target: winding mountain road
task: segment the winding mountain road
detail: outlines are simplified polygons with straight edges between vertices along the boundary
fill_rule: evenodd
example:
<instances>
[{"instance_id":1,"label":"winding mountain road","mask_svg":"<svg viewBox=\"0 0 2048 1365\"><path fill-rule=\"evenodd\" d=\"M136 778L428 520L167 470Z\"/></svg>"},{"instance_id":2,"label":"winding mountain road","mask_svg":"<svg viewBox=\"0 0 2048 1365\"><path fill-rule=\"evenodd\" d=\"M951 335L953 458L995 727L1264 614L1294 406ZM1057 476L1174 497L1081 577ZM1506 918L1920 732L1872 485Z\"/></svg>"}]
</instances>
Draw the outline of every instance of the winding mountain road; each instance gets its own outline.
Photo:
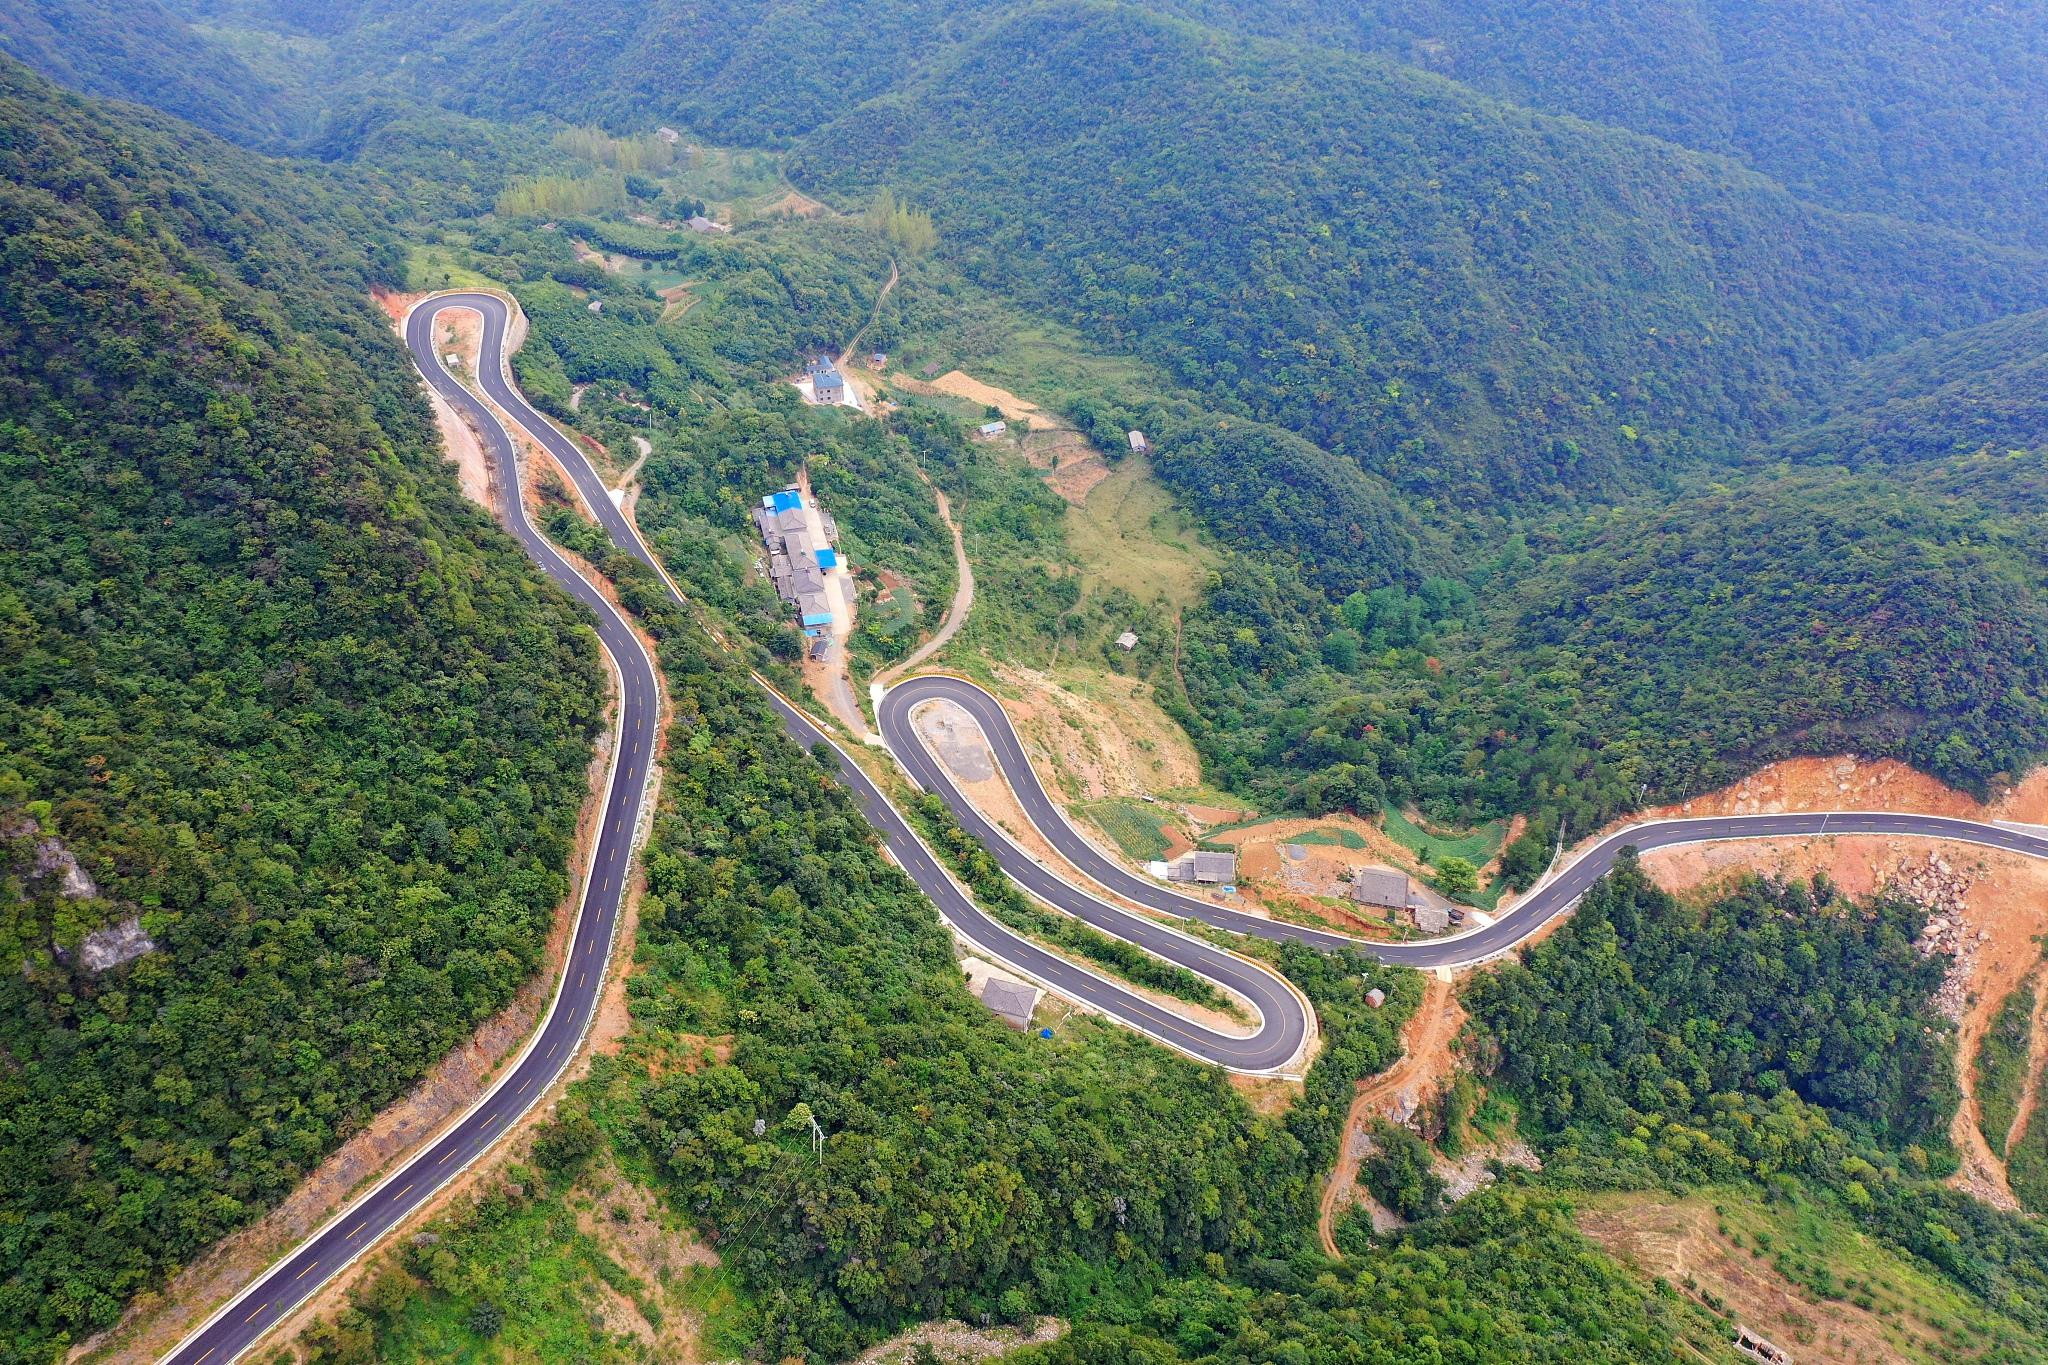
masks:
<instances>
[{"instance_id":1,"label":"winding mountain road","mask_svg":"<svg viewBox=\"0 0 2048 1365\"><path fill-rule=\"evenodd\" d=\"M1454 936L1404 943L1371 942L1334 932L1273 921L1177 892L1111 858L1073 827L1038 779L1019 738L997 699L975 684L952 676L926 675L904 681L884 695L877 712L884 741L921 787L941 795L965 826L985 841L1006 869L1035 893L1049 873L970 804L916 732L911 717L921 705L945 699L967 710L989 740L996 761L1036 829L1065 858L1102 888L1154 911L1269 940L1302 942L1322 949L1356 948L1384 962L1420 968L1469 966L1505 952L1569 908L1611 867L1624 847L1642 850L1722 840L1869 834L1935 837L2048 858L2048 837L2009 826L1913 813L1849 812L1736 815L1644 822L1611 834L1517 902L1491 924Z\"/></svg>"},{"instance_id":2,"label":"winding mountain road","mask_svg":"<svg viewBox=\"0 0 2048 1365\"><path fill-rule=\"evenodd\" d=\"M1298 1064L1311 1025L1307 1004L1279 974L1153 918L1130 911L1045 866L974 808L916 733L912 713L928 702L951 701L974 717L1029 818L1052 846L1098 888L1161 914L1263 939L1296 941L1323 949L1356 948L1382 961L1417 967L1464 966L1499 955L1571 906L1627 846L1646 849L1714 840L1875 833L1944 838L2048 858L2048 837L2011 827L1932 816L1863 812L1715 817L1645 823L1610 835L1487 926L1450 938L1389 945L1269 920L1175 892L1111 859L1075 829L1043 788L1013 727L994 696L959 678L925 674L889 688L877 707L883 741L915 783L944 800L964 827L982 839L1007 873L1036 898L1216 982L1252 1003L1259 1016L1256 1031L1245 1037L1204 1028L1171 1008L1010 931L976 906L871 777L833 739L764 680L757 679L791 737L815 752L826 752L893 857L959 935L983 954L1168 1046L1235 1071L1273 1074ZM491 401L567 471L592 516L619 547L656 569L679 605L684 600L578 446L533 410L510 380L505 349L512 308L500 295L465 291L434 296L417 304L405 322L405 342L426 382L482 433L510 531L553 581L587 607L620 686L612 771L566 964L548 1013L522 1052L469 1111L241 1292L164 1358L175 1365L226 1365L506 1134L567 1067L594 1013L623 896L653 757L660 701L654 663L629 623L531 526L523 510L514 442L495 412L448 374L434 348L433 323L449 310L472 310L484 320L478 382Z\"/></svg>"}]
</instances>

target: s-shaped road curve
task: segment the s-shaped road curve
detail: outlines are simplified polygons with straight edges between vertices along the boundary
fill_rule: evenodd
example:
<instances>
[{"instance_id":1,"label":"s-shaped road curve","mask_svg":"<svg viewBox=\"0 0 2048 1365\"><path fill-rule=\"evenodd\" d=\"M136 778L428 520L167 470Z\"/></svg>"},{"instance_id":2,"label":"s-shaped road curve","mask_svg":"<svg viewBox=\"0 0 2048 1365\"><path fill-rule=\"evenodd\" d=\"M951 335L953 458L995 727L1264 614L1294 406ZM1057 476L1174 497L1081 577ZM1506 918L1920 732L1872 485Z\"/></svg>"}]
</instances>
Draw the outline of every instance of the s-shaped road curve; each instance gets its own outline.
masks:
<instances>
[{"instance_id":1,"label":"s-shaped road curve","mask_svg":"<svg viewBox=\"0 0 2048 1365\"><path fill-rule=\"evenodd\" d=\"M637 636L615 608L574 570L525 517L512 438L494 414L446 372L434 352L432 327L442 312L469 308L484 314L484 355L500 355L508 316L504 302L490 295L438 296L420 303L406 319L405 341L426 382L475 426L483 438L507 527L550 579L591 611L602 649L620 684L611 773L562 977L544 1020L514 1061L468 1112L216 1312L165 1358L174 1365L223 1365L249 1349L268 1329L493 1145L536 1102L573 1056L595 1009L629 872L631 854L654 753L659 696L653 662Z\"/></svg>"},{"instance_id":2,"label":"s-shaped road curve","mask_svg":"<svg viewBox=\"0 0 2048 1365\"><path fill-rule=\"evenodd\" d=\"M1233 1070L1270 1073L1293 1061L1308 1033L1307 1007L1276 973L1108 901L1052 873L979 813L915 734L910 715L923 702L950 699L974 716L1029 817L1053 846L1098 885L1154 911L1256 937L1363 951L1383 961L1418 967L1467 965L1500 954L1565 910L1630 846L1645 849L1720 839L1871 833L1941 837L2048 858L2048 838L1998 825L1930 816L1862 812L1719 817L1646 823L1611 835L1487 927L1446 939L1390 945L1264 919L1177 894L1115 862L1075 830L1041 786L997 699L964 679L929 675L907 680L884 694L877 711L884 741L914 781L946 802L962 825L981 838L1008 874L1038 898L1233 990L1257 1007L1261 1027L1247 1038L1209 1030L1101 975L1039 947L987 916L959 886L868 774L807 716L758 678L786 730L802 745L829 748L838 772L894 858L959 934L999 961L1169 1046ZM579 448L531 408L509 378L504 347L512 312L499 295L460 291L423 300L406 319L405 341L425 380L482 433L513 535L553 580L593 612L605 653L621 679L621 703L611 780L566 966L548 1016L520 1056L469 1112L220 1309L164 1359L174 1365L225 1365L504 1135L568 1064L594 1011L621 900L652 757L658 695L652 660L617 610L575 572L525 518L512 439L496 415L447 374L433 348L432 323L446 310L474 310L484 321L478 379L486 394L569 473L588 509L617 546L656 569L676 603L687 605Z\"/></svg>"},{"instance_id":3,"label":"s-shaped road curve","mask_svg":"<svg viewBox=\"0 0 2048 1365\"><path fill-rule=\"evenodd\" d=\"M1269 920L1176 892L1112 859L1072 826L1038 780L1019 738L997 699L975 684L954 676L926 675L904 681L884 694L877 711L883 740L920 786L941 796L968 829L986 842L1005 870L1037 895L1043 883L1066 886L975 809L916 733L911 715L924 704L945 699L965 709L981 728L1002 771L1034 826L1061 855L1103 888L1154 911L1269 940L1299 942L1327 950L1354 948L1386 963L1422 968L1470 966L1505 952L1569 908L1631 847L1641 850L1720 840L1878 834L1942 838L2048 858L2048 837L2004 825L1920 814L1859 811L1720 816L1649 821L1614 832L1586 852L1561 874L1546 880L1491 924L1455 936L1404 943L1385 943Z\"/></svg>"}]
</instances>

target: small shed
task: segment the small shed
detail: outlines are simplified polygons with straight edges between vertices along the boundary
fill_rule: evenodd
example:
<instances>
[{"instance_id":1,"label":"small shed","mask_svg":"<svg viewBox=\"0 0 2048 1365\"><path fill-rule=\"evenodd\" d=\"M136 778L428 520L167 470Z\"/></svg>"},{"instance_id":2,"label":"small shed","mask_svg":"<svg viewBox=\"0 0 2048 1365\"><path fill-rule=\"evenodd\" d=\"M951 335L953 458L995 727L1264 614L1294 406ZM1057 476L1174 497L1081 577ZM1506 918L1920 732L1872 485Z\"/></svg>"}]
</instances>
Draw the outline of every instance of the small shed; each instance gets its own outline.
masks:
<instances>
[{"instance_id":1,"label":"small shed","mask_svg":"<svg viewBox=\"0 0 2048 1365\"><path fill-rule=\"evenodd\" d=\"M1385 993L1382 989L1376 987L1368 990L1365 997L1367 1005L1375 1010L1383 1007L1386 998Z\"/></svg>"},{"instance_id":2,"label":"small shed","mask_svg":"<svg viewBox=\"0 0 2048 1365\"><path fill-rule=\"evenodd\" d=\"M1441 932L1449 928L1451 920L1450 910L1445 907L1418 901L1412 908L1411 912L1417 929L1430 933Z\"/></svg>"},{"instance_id":3,"label":"small shed","mask_svg":"<svg viewBox=\"0 0 2048 1365\"><path fill-rule=\"evenodd\" d=\"M1008 1025L1021 1030L1029 1028L1033 1012L1043 993L1035 987L991 975L984 983L980 992L981 1001Z\"/></svg>"},{"instance_id":4,"label":"small shed","mask_svg":"<svg viewBox=\"0 0 2048 1365\"><path fill-rule=\"evenodd\" d=\"M1132 631L1126 630L1117 637L1115 643L1122 650L1127 653L1133 650L1139 641L1139 637Z\"/></svg>"},{"instance_id":5,"label":"small shed","mask_svg":"<svg viewBox=\"0 0 2048 1365\"><path fill-rule=\"evenodd\" d=\"M978 435L983 439L993 439L1006 433L1007 425L1005 421L997 420L981 424L978 429Z\"/></svg>"},{"instance_id":6,"label":"small shed","mask_svg":"<svg viewBox=\"0 0 2048 1365\"><path fill-rule=\"evenodd\" d=\"M1197 850L1183 855L1168 865L1168 881L1204 884L1228 884L1235 881L1235 854L1226 852L1213 852Z\"/></svg>"},{"instance_id":7,"label":"small shed","mask_svg":"<svg viewBox=\"0 0 2048 1365\"><path fill-rule=\"evenodd\" d=\"M1128 446L1132 454L1145 455L1149 449L1147 439L1142 431L1132 430L1127 433Z\"/></svg>"}]
</instances>

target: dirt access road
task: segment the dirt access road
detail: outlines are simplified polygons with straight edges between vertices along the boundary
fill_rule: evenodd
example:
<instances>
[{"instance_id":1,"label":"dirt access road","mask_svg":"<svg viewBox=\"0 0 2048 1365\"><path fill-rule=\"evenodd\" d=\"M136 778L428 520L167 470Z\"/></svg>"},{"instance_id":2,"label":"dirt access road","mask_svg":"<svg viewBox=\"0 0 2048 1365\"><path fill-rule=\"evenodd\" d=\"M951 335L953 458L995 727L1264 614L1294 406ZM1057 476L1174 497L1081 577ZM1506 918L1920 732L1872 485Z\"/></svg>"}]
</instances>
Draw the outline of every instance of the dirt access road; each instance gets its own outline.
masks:
<instances>
[{"instance_id":1,"label":"dirt access road","mask_svg":"<svg viewBox=\"0 0 2048 1365\"><path fill-rule=\"evenodd\" d=\"M1353 1202L1367 1123L1399 1098L1403 1092L1413 1090L1419 1102L1423 1090L1434 1085L1453 1070L1452 1045L1465 1019L1450 982L1434 974L1427 977L1423 1000L1404 1030L1404 1054L1390 1069L1360 1082L1348 1113L1338 1156L1321 1195L1317 1235L1325 1253L1334 1259L1341 1255L1333 1237L1337 1215Z\"/></svg>"},{"instance_id":2,"label":"dirt access road","mask_svg":"<svg viewBox=\"0 0 2048 1365\"><path fill-rule=\"evenodd\" d=\"M947 614L938 631L907 658L875 675L871 686L885 689L905 674L925 662L951 641L964 624L972 607L975 593L975 579L960 527L953 519L947 494L933 486L933 490L938 513L952 534L956 569L956 590Z\"/></svg>"}]
</instances>

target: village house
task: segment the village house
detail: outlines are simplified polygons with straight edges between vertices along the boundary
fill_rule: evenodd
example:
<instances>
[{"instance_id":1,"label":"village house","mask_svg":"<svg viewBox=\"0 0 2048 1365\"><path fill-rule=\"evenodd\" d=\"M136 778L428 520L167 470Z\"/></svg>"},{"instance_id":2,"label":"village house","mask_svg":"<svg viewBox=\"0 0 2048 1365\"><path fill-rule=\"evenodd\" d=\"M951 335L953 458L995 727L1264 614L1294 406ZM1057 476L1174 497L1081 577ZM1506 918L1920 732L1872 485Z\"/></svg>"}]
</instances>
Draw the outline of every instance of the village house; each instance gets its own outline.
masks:
<instances>
[{"instance_id":1,"label":"village house","mask_svg":"<svg viewBox=\"0 0 2048 1365\"><path fill-rule=\"evenodd\" d=\"M834 621L834 605L827 576L843 568L837 550L829 543L820 544L810 517L815 510L827 539L837 534L835 524L818 509L807 507L800 489L791 487L763 497L752 515L763 539L770 579L782 600L796 607L803 632L814 639L824 637Z\"/></svg>"},{"instance_id":2,"label":"village house","mask_svg":"<svg viewBox=\"0 0 2048 1365\"><path fill-rule=\"evenodd\" d=\"M992 439L1002 436L1007 430L1007 423L998 419L981 424L978 429L978 436L985 440Z\"/></svg>"},{"instance_id":3,"label":"village house","mask_svg":"<svg viewBox=\"0 0 2048 1365\"><path fill-rule=\"evenodd\" d=\"M1354 902L1390 909L1407 909L1411 902L1411 889L1408 876L1388 868L1360 867L1353 870L1351 882L1347 894Z\"/></svg>"},{"instance_id":4,"label":"village house","mask_svg":"<svg viewBox=\"0 0 2048 1365\"><path fill-rule=\"evenodd\" d=\"M1414 887L1406 875L1394 869L1381 867L1360 867L1353 869L1346 893L1353 902L1394 911L1407 911L1417 929L1430 934L1445 931L1454 921L1454 912Z\"/></svg>"},{"instance_id":5,"label":"village house","mask_svg":"<svg viewBox=\"0 0 2048 1365\"><path fill-rule=\"evenodd\" d=\"M1235 880L1236 855L1228 852L1211 852L1198 850L1183 855L1167 865L1167 880L1172 882L1210 884L1232 884Z\"/></svg>"},{"instance_id":6,"label":"village house","mask_svg":"<svg viewBox=\"0 0 2048 1365\"><path fill-rule=\"evenodd\" d=\"M980 1000L1002 1020L1014 1028L1022 1030L1029 1028L1037 1004L1043 992L1034 987L991 975L984 983L980 992Z\"/></svg>"},{"instance_id":7,"label":"village house","mask_svg":"<svg viewBox=\"0 0 2048 1365\"><path fill-rule=\"evenodd\" d=\"M812 402L824 405L836 405L842 403L846 396L845 380L836 366L829 358L821 355L814 359L806 369L811 382Z\"/></svg>"},{"instance_id":8,"label":"village house","mask_svg":"<svg viewBox=\"0 0 2048 1365\"><path fill-rule=\"evenodd\" d=\"M1133 650L1139 642L1139 637L1132 631L1126 630L1116 638L1115 643L1120 649L1127 653Z\"/></svg>"}]
</instances>

